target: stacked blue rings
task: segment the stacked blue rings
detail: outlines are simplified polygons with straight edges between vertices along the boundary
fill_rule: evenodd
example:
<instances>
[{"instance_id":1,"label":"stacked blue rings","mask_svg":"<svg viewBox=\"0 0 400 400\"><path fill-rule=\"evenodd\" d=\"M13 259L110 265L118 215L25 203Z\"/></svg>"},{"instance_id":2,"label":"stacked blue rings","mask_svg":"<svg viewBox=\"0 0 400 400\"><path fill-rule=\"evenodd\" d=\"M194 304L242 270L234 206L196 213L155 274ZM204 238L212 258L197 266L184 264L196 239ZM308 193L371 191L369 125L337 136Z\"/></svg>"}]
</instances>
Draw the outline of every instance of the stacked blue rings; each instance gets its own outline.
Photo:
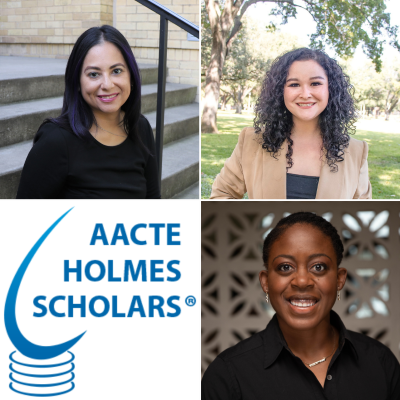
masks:
<instances>
[{"instance_id":1,"label":"stacked blue rings","mask_svg":"<svg viewBox=\"0 0 400 400\"><path fill-rule=\"evenodd\" d=\"M47 397L61 395L69 392L73 390L75 386L73 380L76 376L72 371L76 368L72 361L76 358L73 353L69 351L61 356L51 359L52 363L48 364L43 363L44 360L38 360L28 359L29 363L25 362L27 358L22 359L24 362L18 360L21 356L15 351L9 355L11 362L9 367L11 371L9 376L11 381L9 386L14 392L25 395L36 397ZM69 358L65 360L67 354L69 354Z\"/></svg>"}]
</instances>

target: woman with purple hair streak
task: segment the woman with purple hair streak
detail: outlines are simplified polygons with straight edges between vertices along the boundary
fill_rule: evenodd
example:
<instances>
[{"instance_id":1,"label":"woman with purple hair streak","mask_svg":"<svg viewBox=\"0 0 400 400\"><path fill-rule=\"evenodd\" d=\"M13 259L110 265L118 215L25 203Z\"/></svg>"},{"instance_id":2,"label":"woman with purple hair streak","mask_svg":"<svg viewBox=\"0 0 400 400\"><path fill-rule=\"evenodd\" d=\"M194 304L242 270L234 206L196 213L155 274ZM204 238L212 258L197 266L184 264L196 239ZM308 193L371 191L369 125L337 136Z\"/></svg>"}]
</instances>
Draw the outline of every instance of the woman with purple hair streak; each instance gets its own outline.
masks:
<instances>
[{"instance_id":1,"label":"woman with purple hair streak","mask_svg":"<svg viewBox=\"0 0 400 400\"><path fill-rule=\"evenodd\" d=\"M150 124L141 113L141 85L139 69L129 44L123 35L112 26L104 25L89 29L80 36L74 46L67 64L65 78L65 89L62 112L59 117L46 119L39 128L34 140L34 144L28 156L23 169L17 197L22 199L85 198L119 199L160 198L155 151L154 137Z\"/></svg>"}]
</instances>

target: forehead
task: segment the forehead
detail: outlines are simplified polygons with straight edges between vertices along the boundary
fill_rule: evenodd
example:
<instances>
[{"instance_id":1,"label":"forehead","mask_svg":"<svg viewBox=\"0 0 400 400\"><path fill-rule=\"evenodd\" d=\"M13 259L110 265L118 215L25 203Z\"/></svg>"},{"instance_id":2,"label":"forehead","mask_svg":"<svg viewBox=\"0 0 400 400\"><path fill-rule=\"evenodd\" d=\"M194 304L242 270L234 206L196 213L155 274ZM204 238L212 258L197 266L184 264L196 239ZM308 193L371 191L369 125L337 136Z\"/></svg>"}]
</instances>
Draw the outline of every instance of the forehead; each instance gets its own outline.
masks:
<instances>
[{"instance_id":1,"label":"forehead","mask_svg":"<svg viewBox=\"0 0 400 400\"><path fill-rule=\"evenodd\" d=\"M324 253L332 255L336 258L336 254L330 237L323 233L319 228L309 224L299 223L285 229L284 231L272 245L270 251L270 256L274 257L278 254L287 254L292 255L295 257L299 257L306 256L311 254Z\"/></svg>"},{"instance_id":2,"label":"forehead","mask_svg":"<svg viewBox=\"0 0 400 400\"><path fill-rule=\"evenodd\" d=\"M297 61L293 62L289 69L287 79L294 78L301 80L308 80L311 78L319 76L327 80L327 76L322 66L313 60L308 60L304 61Z\"/></svg>"},{"instance_id":3,"label":"forehead","mask_svg":"<svg viewBox=\"0 0 400 400\"><path fill-rule=\"evenodd\" d=\"M104 42L92 47L88 52L84 60L83 67L92 66L108 68L112 65L118 63L125 63L124 57L119 49L113 44L109 42Z\"/></svg>"}]
</instances>

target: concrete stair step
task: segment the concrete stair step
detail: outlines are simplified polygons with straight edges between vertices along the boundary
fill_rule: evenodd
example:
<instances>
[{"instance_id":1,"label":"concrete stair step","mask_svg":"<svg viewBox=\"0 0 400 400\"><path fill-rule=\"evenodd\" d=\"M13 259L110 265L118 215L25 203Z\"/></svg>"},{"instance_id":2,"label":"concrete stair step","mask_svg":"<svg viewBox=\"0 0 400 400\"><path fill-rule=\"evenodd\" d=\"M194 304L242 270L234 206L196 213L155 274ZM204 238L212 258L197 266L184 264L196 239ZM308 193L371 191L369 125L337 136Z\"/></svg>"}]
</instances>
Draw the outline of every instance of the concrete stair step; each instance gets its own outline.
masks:
<instances>
[{"instance_id":1,"label":"concrete stair step","mask_svg":"<svg viewBox=\"0 0 400 400\"><path fill-rule=\"evenodd\" d=\"M195 99L197 91L197 87L192 85L171 83L166 83L165 102L165 108L180 106L181 105L193 103ZM142 86L142 112L143 114L152 112L156 110L157 102L157 84L150 84Z\"/></svg>"},{"instance_id":2,"label":"concrete stair step","mask_svg":"<svg viewBox=\"0 0 400 400\"><path fill-rule=\"evenodd\" d=\"M178 140L188 136L199 132L199 103L192 103L175 107L166 108L164 115L164 145L176 140ZM150 113L146 113L145 115L149 122L155 134L156 127L156 111Z\"/></svg>"},{"instance_id":3,"label":"concrete stair step","mask_svg":"<svg viewBox=\"0 0 400 400\"><path fill-rule=\"evenodd\" d=\"M63 59L55 59L28 57L0 56L0 104L7 104L11 103L51 97L62 96L64 92L64 77L67 60ZM142 85L153 84L157 82L158 74L158 66L150 64L139 64L142 80Z\"/></svg>"},{"instance_id":4,"label":"concrete stair step","mask_svg":"<svg viewBox=\"0 0 400 400\"><path fill-rule=\"evenodd\" d=\"M170 198L180 193L197 182L198 186L199 166L199 135L195 134L186 138L176 141L164 147L163 155L162 192L162 198ZM15 199L19 183L21 172L26 158L32 146L31 140L0 148L0 199Z\"/></svg>"},{"instance_id":5,"label":"concrete stair step","mask_svg":"<svg viewBox=\"0 0 400 400\"><path fill-rule=\"evenodd\" d=\"M27 140L32 139L36 133L38 128L45 118L56 117L60 114L62 106L62 97L35 100L5 105L0 105L0 147L7 146ZM164 126L164 144L176 140L194 133L198 131L199 106L198 103L191 103L165 109ZM144 114L146 115L155 133L156 121L156 111Z\"/></svg>"},{"instance_id":6,"label":"concrete stair step","mask_svg":"<svg viewBox=\"0 0 400 400\"><path fill-rule=\"evenodd\" d=\"M0 149L0 199L15 199L20 179L22 168L26 158L32 146L32 141L31 140L1 148Z\"/></svg>"},{"instance_id":7,"label":"concrete stair step","mask_svg":"<svg viewBox=\"0 0 400 400\"><path fill-rule=\"evenodd\" d=\"M172 197L174 199L196 199L198 200L200 198L199 193L199 186L198 182L193 185L189 187L181 192Z\"/></svg>"},{"instance_id":8,"label":"concrete stair step","mask_svg":"<svg viewBox=\"0 0 400 400\"><path fill-rule=\"evenodd\" d=\"M199 135L196 134L189 137L176 141L165 146L163 152L163 166L162 173L161 196L163 199L171 198L197 182L198 186L199 174Z\"/></svg>"}]
</instances>

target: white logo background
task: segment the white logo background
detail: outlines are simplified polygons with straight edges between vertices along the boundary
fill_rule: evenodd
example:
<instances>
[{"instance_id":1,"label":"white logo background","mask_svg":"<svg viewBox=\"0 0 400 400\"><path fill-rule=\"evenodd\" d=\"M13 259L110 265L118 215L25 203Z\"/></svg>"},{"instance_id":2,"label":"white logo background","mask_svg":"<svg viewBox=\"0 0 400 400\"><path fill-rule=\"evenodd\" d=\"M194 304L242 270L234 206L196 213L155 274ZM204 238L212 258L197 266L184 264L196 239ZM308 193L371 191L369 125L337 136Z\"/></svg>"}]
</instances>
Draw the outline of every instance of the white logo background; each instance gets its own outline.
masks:
<instances>
[{"instance_id":1,"label":"white logo background","mask_svg":"<svg viewBox=\"0 0 400 400\"><path fill-rule=\"evenodd\" d=\"M9 287L16 272L28 252L44 232L68 209L75 207L56 227L40 248L26 272L18 294L16 312L19 328L27 339L39 345L53 345L69 340L86 331L85 335L71 350L75 355L75 390L57 398L63 399L148 399L167 398L177 400L200 399L200 236L200 203L194 201L58 201L0 202L0 301L1 313L0 336L0 399L20 399L28 397L12 392L9 388L9 354L15 349L8 337L4 323L4 306ZM33 304L33 299L40 295L47 296L46 305L55 295L74 296L74 302L79 302L81 294L86 296L86 318L81 318L79 310L74 310L74 318L58 318L48 314L42 318L33 317L33 312L40 312ZM107 266L108 260L113 260L115 277L122 277L122 282L109 282L107 276L100 282L90 282L82 272L82 282L75 282L75 274L70 274L70 282L64 282L64 260L69 260L71 268L76 266L76 260L82 260L82 270L89 260L100 260ZM130 318L112 318L111 309L107 316L100 318L92 316L87 308L90 298L101 295L112 303L112 296L118 296L118 312L127 314L133 295L141 296L147 318L141 318L137 312ZM154 229L139 229L137 235L140 240L147 240L147 245L141 246L131 243L130 229L137 223L180 223L180 236L173 239L182 241L180 246L166 246L166 229L161 229L160 246L154 246ZM95 246L89 246L96 223L103 223L110 244L117 223L123 224L129 239L128 247L120 239L115 246L103 246L98 240ZM155 295L165 299L164 312L176 312L165 304L169 296L179 296L180 316L160 318L156 310L154 318L149 318L148 297ZM124 260L132 260L136 268L138 260L147 260L147 282L123 282ZM165 282L150 282L150 260L164 260L164 272L156 275L164 278ZM168 282L166 278L174 275L165 268L169 260L180 260L178 268L182 276L177 282ZM68 312L67 301L56 303L56 312ZM196 306L188 307L185 303L186 296L196 297Z\"/></svg>"}]
</instances>

